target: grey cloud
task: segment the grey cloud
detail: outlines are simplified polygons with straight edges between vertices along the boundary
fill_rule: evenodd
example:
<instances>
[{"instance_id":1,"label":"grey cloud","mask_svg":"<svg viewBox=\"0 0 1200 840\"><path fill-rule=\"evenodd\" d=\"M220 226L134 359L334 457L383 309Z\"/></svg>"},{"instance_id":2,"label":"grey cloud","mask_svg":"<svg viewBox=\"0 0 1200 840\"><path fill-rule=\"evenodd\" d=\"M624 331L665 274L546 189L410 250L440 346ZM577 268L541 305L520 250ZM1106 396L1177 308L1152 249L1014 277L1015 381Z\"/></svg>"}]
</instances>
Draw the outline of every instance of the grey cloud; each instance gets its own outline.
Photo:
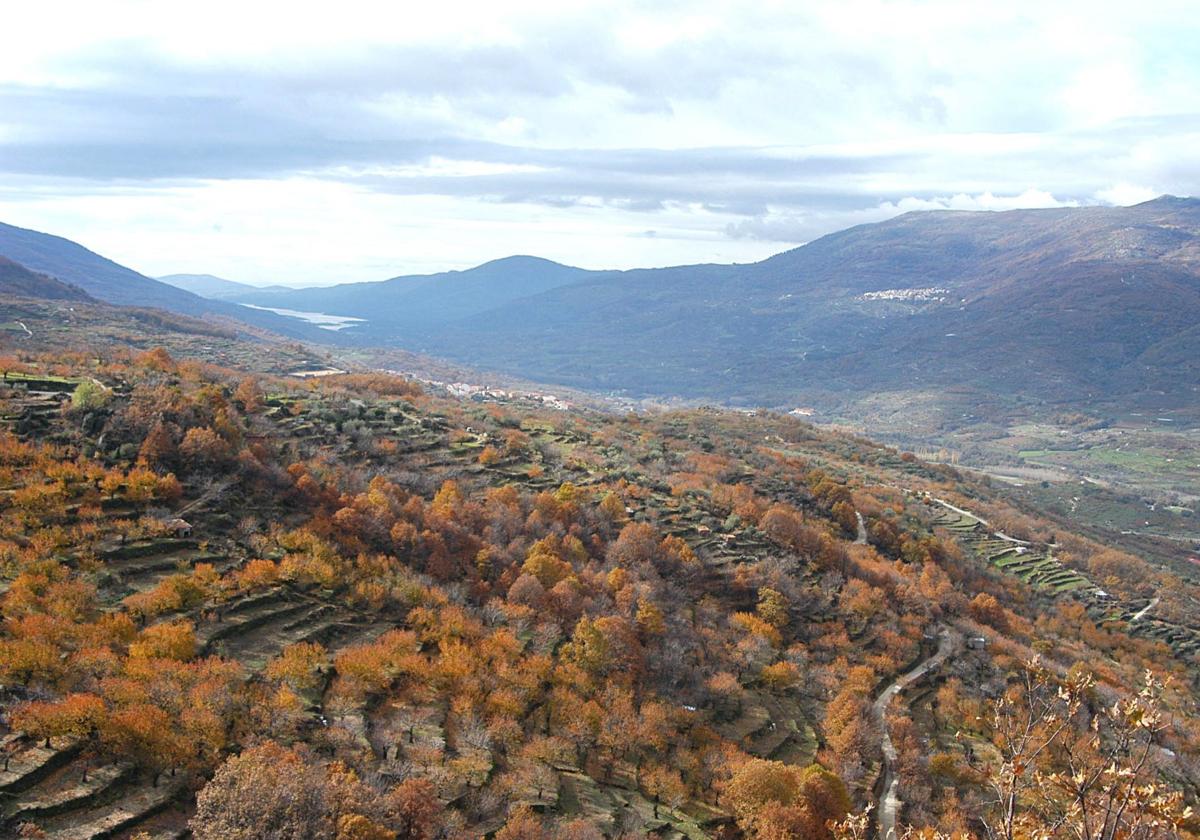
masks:
<instances>
[{"instance_id":1,"label":"grey cloud","mask_svg":"<svg viewBox=\"0 0 1200 840\"><path fill-rule=\"evenodd\" d=\"M582 196L559 196L534 194L515 195L503 195L497 198L499 202L509 204L533 204L558 209L564 209L577 206L583 203Z\"/></svg>"},{"instance_id":2,"label":"grey cloud","mask_svg":"<svg viewBox=\"0 0 1200 840\"><path fill-rule=\"evenodd\" d=\"M629 149L548 149L500 144L452 135L453 126L435 120L396 122L382 119L363 103L324 100L312 111L258 108L243 95L192 94L163 97L151 93L29 89L9 85L0 87L0 111L18 139L0 143L0 172L99 180L261 178L308 172L343 179L384 192L490 198L565 206L592 197L637 211L657 210L665 201L700 202L730 207L732 212L759 213L765 201L793 201L797 179L826 179L877 172L901 163L899 158L864 159L840 156L783 156L767 148L705 148L681 150ZM358 171L423 163L435 156L452 160L533 166L539 171L480 176L340 174L329 170L343 167ZM755 206L749 210L736 208L749 202Z\"/></svg>"},{"instance_id":3,"label":"grey cloud","mask_svg":"<svg viewBox=\"0 0 1200 840\"><path fill-rule=\"evenodd\" d=\"M704 209L713 213L746 216L759 216L765 214L769 209L760 201L738 201L708 202L703 205Z\"/></svg>"},{"instance_id":4,"label":"grey cloud","mask_svg":"<svg viewBox=\"0 0 1200 840\"><path fill-rule=\"evenodd\" d=\"M537 139L542 108L555 104L550 120L602 121L608 105L591 107L585 91L596 86L617 93L614 107L630 114L678 115L696 103L737 112L742 97L787 95L756 107L786 128L866 113L895 114L909 124L945 127L959 117L940 91L955 84L953 74L917 63L904 81L877 56L833 45L790 42L763 25L762 38L718 30L704 38L637 55L622 50L608 30L587 19L545 26L523 45L377 47L270 67L192 64L160 54L149 44L125 43L74 55L63 69L82 81L77 88L0 86L0 168L11 179L35 176L84 191L112 182L152 182L313 175L388 194L444 196L562 208L596 204L640 214L693 206L735 219L723 230L728 237L797 243L829 231L856 212L905 198L991 191L1013 194L1034 186L1064 198L1088 198L1130 170L1130 147L1169 136L1200 135L1200 115L1179 115L1126 120L1101 132L1059 133L1028 149L975 151L966 146L923 150L809 154L753 145L704 147L705 135L685 138L694 148L549 148ZM1200 169L1195 152L1139 162L1143 182L1182 192L1200 192ZM994 109L980 119L1013 129L1049 130L1055 122L1043 104L1028 103L1015 91L997 91ZM527 168L488 174L386 173L389 168L419 166L434 159ZM504 139L494 127L508 117L527 117L532 140ZM746 27L759 26L749 11Z\"/></svg>"},{"instance_id":5,"label":"grey cloud","mask_svg":"<svg viewBox=\"0 0 1200 840\"><path fill-rule=\"evenodd\" d=\"M660 199L619 199L611 202L612 206L627 210L634 212L654 212L663 210L666 206L665 202Z\"/></svg>"}]
</instances>

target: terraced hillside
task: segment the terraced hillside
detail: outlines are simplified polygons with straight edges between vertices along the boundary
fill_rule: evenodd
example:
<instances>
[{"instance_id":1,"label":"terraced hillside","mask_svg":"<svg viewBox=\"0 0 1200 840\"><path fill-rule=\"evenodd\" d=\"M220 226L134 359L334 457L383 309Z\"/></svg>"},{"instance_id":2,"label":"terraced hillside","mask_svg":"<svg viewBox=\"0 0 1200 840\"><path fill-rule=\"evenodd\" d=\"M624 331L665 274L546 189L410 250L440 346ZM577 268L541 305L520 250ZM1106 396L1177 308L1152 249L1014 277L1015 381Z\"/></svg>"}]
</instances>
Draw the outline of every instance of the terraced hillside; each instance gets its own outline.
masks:
<instances>
[{"instance_id":1,"label":"terraced hillside","mask_svg":"<svg viewBox=\"0 0 1200 840\"><path fill-rule=\"evenodd\" d=\"M1076 593L1086 601L1103 600L1109 597L1085 577L1054 558L1052 545L1035 546L991 531L983 521L968 513L944 507L931 521L932 525L948 530L978 557L998 569L1015 576L1034 589L1054 594Z\"/></svg>"},{"instance_id":2,"label":"terraced hillside","mask_svg":"<svg viewBox=\"0 0 1200 840\"><path fill-rule=\"evenodd\" d=\"M1182 661L1192 661L1200 652L1200 622L1165 620L1151 614L1157 599L1116 597L1097 586L1084 575L1065 565L1053 556L1054 545L1028 543L990 531L984 521L964 511L943 505L930 521L933 526L950 532L975 556L1007 574L1013 575L1034 589L1055 596L1068 596L1086 605L1088 614L1101 626L1110 626L1129 633L1164 642Z\"/></svg>"},{"instance_id":3,"label":"terraced hillside","mask_svg":"<svg viewBox=\"0 0 1200 840\"><path fill-rule=\"evenodd\" d=\"M362 373L303 380L194 364L157 350L78 363L26 358L0 395L0 610L0 680L4 685L0 830L54 838L223 837L222 814L249 812L271 822L292 819L273 794L310 802L315 836L337 838L341 820L396 833L418 815L423 837L577 831L695 838L764 832L762 801L745 799L765 775L806 792L773 817L825 837L825 821L874 800L884 752L872 703L881 688L931 654L938 626L989 645L958 652L945 671L971 675L971 703L991 703L1013 670L1036 653L1064 675L1081 659L1104 674L1106 693L1126 690L1147 666L1182 677L1165 701L1182 710L1191 699L1194 649L1174 638L1192 592L1164 587L1154 603L1131 591L1102 592L1044 541L999 537L982 517L929 502L947 495L1002 507L986 485L871 442L821 431L788 416L700 411L625 417L447 398L391 376ZM889 718L904 821L946 826L961 809L945 796L922 795L936 783L968 803L980 788L964 773L949 788L926 759L912 758L916 738ZM1181 763L1195 754L1185 730L1167 737ZM945 722L924 712L922 736L941 744ZM240 794L242 773L257 781L254 796Z\"/></svg>"}]
</instances>

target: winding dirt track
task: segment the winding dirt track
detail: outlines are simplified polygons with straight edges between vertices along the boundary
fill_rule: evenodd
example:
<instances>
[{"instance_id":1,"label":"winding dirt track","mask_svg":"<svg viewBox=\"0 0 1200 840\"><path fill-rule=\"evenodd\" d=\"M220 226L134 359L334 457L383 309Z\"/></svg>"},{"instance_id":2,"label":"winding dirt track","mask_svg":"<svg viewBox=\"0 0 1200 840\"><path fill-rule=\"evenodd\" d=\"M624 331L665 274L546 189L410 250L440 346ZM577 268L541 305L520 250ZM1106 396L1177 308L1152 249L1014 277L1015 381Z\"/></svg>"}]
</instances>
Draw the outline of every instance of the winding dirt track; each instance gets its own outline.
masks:
<instances>
[{"instance_id":1,"label":"winding dirt track","mask_svg":"<svg viewBox=\"0 0 1200 840\"><path fill-rule=\"evenodd\" d=\"M938 667L958 647L960 635L944 626L938 633L939 641L937 651L912 669L899 677L882 691L873 703L873 715L880 729L882 750L884 758L884 773L883 786L878 805L878 840L896 840L896 823L901 804L898 794L898 778L895 772L897 753L887 725L887 710L893 698L909 685Z\"/></svg>"}]
</instances>

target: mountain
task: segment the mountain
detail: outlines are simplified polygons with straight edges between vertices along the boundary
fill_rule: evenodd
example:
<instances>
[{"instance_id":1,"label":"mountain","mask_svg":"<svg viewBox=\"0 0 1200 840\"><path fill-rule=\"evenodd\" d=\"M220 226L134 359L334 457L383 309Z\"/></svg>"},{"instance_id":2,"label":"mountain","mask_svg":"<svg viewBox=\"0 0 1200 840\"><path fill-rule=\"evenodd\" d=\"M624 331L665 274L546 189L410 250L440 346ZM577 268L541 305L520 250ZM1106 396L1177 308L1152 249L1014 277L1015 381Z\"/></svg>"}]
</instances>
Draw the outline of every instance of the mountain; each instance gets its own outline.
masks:
<instances>
[{"instance_id":1,"label":"mountain","mask_svg":"<svg viewBox=\"0 0 1200 840\"><path fill-rule=\"evenodd\" d=\"M229 318L296 338L312 338L321 334L316 328L301 321L224 302L210 301L184 290L155 280L99 255L72 241L61 237L0 223L0 255L38 272L79 287L92 296L106 302L120 305L160 308L187 315Z\"/></svg>"},{"instance_id":2,"label":"mountain","mask_svg":"<svg viewBox=\"0 0 1200 840\"><path fill-rule=\"evenodd\" d=\"M62 282L51 277L33 272L18 263L0 256L0 295L36 299L89 302L95 300L77 286Z\"/></svg>"},{"instance_id":3,"label":"mountain","mask_svg":"<svg viewBox=\"0 0 1200 840\"><path fill-rule=\"evenodd\" d=\"M259 293L245 298L252 302L370 319L343 337L365 343L386 343L532 379L590 389L773 406L808 404L843 406L893 392L932 394L941 399L948 390L1052 403L1106 399L1196 403L1200 358L1200 200L1165 197L1132 207L1095 207L995 212L919 212L833 234L755 264L593 272L524 257L496 261L468 271L279 294Z\"/></svg>"},{"instance_id":4,"label":"mountain","mask_svg":"<svg viewBox=\"0 0 1200 840\"><path fill-rule=\"evenodd\" d=\"M188 314L201 314L209 310L208 304L196 296L149 278L99 255L72 241L56 236L0 223L0 254L18 262L31 269L77 285L106 302L124 305L154 306Z\"/></svg>"},{"instance_id":5,"label":"mountain","mask_svg":"<svg viewBox=\"0 0 1200 840\"><path fill-rule=\"evenodd\" d=\"M486 358L528 376L549 369L568 384L774 404L818 394L868 394L881 390L973 386L1045 397L1189 388L1193 402L1199 372L1195 326L1200 320L1200 202L1167 199L1131 208L1090 208L989 213L918 213L837 233L751 266L709 266L623 273L561 288L463 322L428 339L427 351L459 353L466 361Z\"/></svg>"},{"instance_id":6,"label":"mountain","mask_svg":"<svg viewBox=\"0 0 1200 840\"><path fill-rule=\"evenodd\" d=\"M353 329L354 337L364 341L391 342L399 337L425 334L442 326L590 277L594 273L534 257L515 256L493 261L465 271L452 271L429 275L400 276L384 281L285 291L257 289L235 296L240 303L361 318L369 323Z\"/></svg>"},{"instance_id":7,"label":"mountain","mask_svg":"<svg viewBox=\"0 0 1200 840\"><path fill-rule=\"evenodd\" d=\"M740 405L811 406L841 416L863 416L864 406L906 424L918 409L943 419L972 413L982 402L1072 408L1085 405L1196 407L1200 397L1200 200L1166 197L1131 207L1094 207L996 212L920 212L844 230L754 264L685 266L625 271L589 271L523 255L498 260L467 270L313 289L239 289L238 303L366 319L336 332L225 301L211 301L145 277L59 238L0 226L0 254L82 287L102 299L158 306L189 314L217 314L330 343L397 347L535 381L640 397L675 397Z\"/></svg>"},{"instance_id":8,"label":"mountain","mask_svg":"<svg viewBox=\"0 0 1200 840\"><path fill-rule=\"evenodd\" d=\"M264 290L284 292L292 290L288 287L280 285L260 287L228 280L209 274L184 274L167 275L158 277L159 281L190 292L201 297L217 300L230 299Z\"/></svg>"}]
</instances>

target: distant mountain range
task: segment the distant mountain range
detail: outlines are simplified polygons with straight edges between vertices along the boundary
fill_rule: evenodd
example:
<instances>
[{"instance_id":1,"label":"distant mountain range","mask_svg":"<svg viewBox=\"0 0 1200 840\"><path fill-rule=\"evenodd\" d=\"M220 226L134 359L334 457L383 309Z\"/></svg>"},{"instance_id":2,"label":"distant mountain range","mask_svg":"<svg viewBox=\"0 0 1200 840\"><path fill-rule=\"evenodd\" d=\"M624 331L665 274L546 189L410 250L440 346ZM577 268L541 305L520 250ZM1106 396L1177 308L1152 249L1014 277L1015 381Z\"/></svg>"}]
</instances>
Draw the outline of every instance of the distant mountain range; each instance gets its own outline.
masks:
<instances>
[{"instance_id":1,"label":"distant mountain range","mask_svg":"<svg viewBox=\"0 0 1200 840\"><path fill-rule=\"evenodd\" d=\"M1144 398L1157 403L1200 401L1200 200L1165 197L1132 207L1095 207L997 212L919 212L833 234L755 264L690 266L628 271L587 271L525 256L499 260L465 271L314 289L246 292L235 299L263 306L315 311L366 319L337 340L397 346L541 381L634 395L669 395L751 405L840 404L884 392L956 388L1013 394L1054 404L1096 397Z\"/></svg>"},{"instance_id":2,"label":"distant mountain range","mask_svg":"<svg viewBox=\"0 0 1200 840\"><path fill-rule=\"evenodd\" d=\"M229 280L209 274L173 274L156 278L161 282L206 298L217 300L230 299L260 291L271 291L275 292L290 291L289 287L278 285L259 287Z\"/></svg>"},{"instance_id":3,"label":"distant mountain range","mask_svg":"<svg viewBox=\"0 0 1200 840\"><path fill-rule=\"evenodd\" d=\"M190 314L214 312L247 320L267 316L329 343L398 347L539 381L634 396L669 396L750 405L850 405L893 393L928 395L954 391L968 403L984 394L1054 405L1104 402L1198 405L1200 384L1200 200L1165 197L1132 207L1095 207L997 212L919 212L845 230L755 264L686 266L626 271L589 271L531 257L510 257L462 271L311 289L254 288L210 277L167 278L173 283L223 299L209 301L127 270L61 239L0 226L0 253L110 301L155 305ZM336 334L231 302L365 319ZM11 249L31 236L38 248Z\"/></svg>"},{"instance_id":4,"label":"distant mountain range","mask_svg":"<svg viewBox=\"0 0 1200 840\"><path fill-rule=\"evenodd\" d=\"M237 301L256 305L356 317L368 322L349 331L359 340L403 345L411 337L434 335L445 327L522 300L535 299L540 294L587 279L595 273L533 257L515 256L489 262L468 270L426 275L402 276L379 282L367 282L324 287L275 291L258 289L233 296Z\"/></svg>"}]
</instances>

